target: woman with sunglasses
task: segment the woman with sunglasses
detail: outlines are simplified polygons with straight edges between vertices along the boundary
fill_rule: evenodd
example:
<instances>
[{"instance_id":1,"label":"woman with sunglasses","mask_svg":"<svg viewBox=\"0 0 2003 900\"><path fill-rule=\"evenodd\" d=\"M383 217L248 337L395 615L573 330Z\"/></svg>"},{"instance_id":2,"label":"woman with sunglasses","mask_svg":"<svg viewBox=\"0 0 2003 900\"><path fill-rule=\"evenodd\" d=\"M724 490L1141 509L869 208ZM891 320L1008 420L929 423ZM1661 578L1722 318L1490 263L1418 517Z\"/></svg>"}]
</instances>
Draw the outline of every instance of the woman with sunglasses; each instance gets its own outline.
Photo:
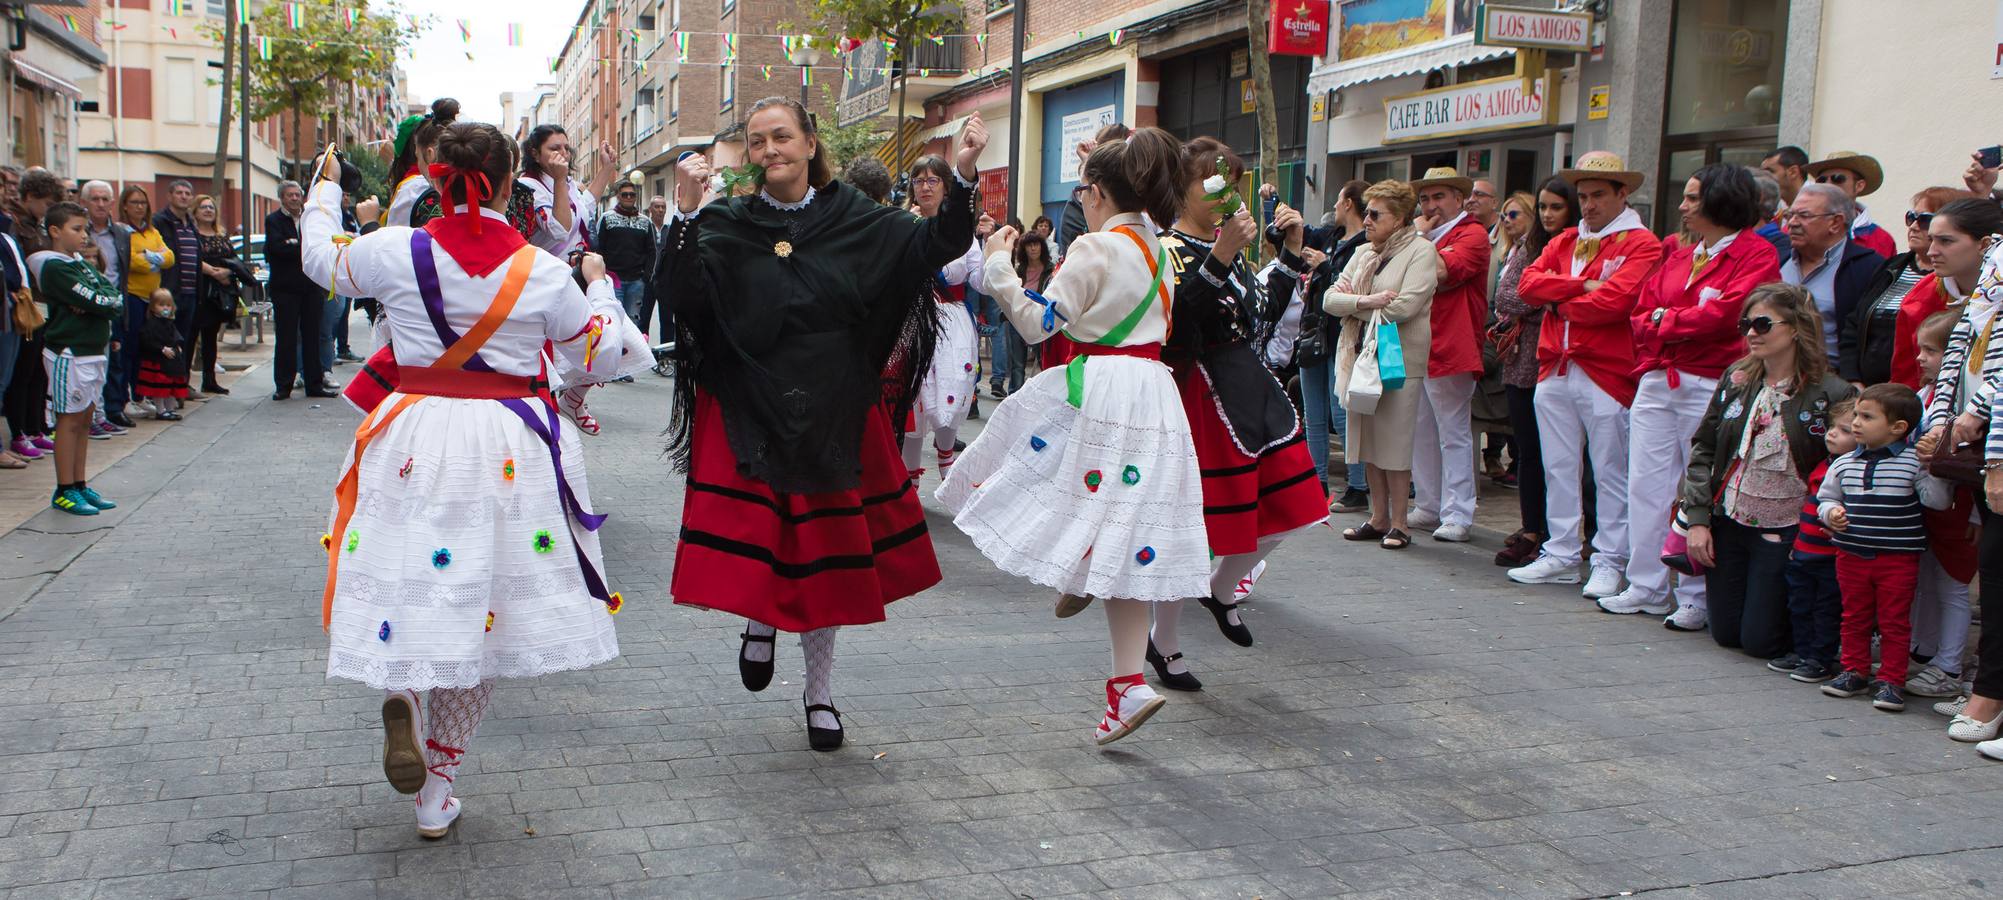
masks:
<instances>
[{"instance_id":1,"label":"woman with sunglasses","mask_svg":"<svg viewBox=\"0 0 2003 900\"><path fill-rule=\"evenodd\" d=\"M1688 525L1688 557L1705 569L1709 627L1716 643L1762 659L1779 658L1792 648L1786 567L1808 490L1807 479L1828 455L1824 439L1833 403L1854 393L1850 385L1829 371L1820 318L1809 292L1798 286L1770 282L1750 291L1737 324L1748 352L1725 371L1690 441L1690 454L1677 501Z\"/></svg>"},{"instance_id":2,"label":"woman with sunglasses","mask_svg":"<svg viewBox=\"0 0 2003 900\"><path fill-rule=\"evenodd\" d=\"M1505 230L1516 224L1524 230L1520 239L1515 239L1505 259L1492 304L1495 321L1488 335L1503 361L1503 380L1516 456L1520 526L1493 559L1497 566L1518 567L1537 559L1548 531L1546 517L1546 486L1534 398L1538 375L1538 343L1546 307L1524 303L1518 292L1524 268L1539 256L1554 237L1579 223L1581 214L1574 187L1564 179L1555 177L1546 180L1533 202L1525 192L1512 195L1503 212Z\"/></svg>"},{"instance_id":3,"label":"woman with sunglasses","mask_svg":"<svg viewBox=\"0 0 2003 900\"><path fill-rule=\"evenodd\" d=\"M1936 212L1955 200L1974 197L1971 193L1945 187L1935 187L1922 190L1911 199L1912 208L1905 213L1907 252L1889 257L1869 282L1852 315L1850 327L1839 333L1838 373L1858 387L1894 380L1892 369L1896 333L1904 300L1933 273L1929 230Z\"/></svg>"}]
</instances>

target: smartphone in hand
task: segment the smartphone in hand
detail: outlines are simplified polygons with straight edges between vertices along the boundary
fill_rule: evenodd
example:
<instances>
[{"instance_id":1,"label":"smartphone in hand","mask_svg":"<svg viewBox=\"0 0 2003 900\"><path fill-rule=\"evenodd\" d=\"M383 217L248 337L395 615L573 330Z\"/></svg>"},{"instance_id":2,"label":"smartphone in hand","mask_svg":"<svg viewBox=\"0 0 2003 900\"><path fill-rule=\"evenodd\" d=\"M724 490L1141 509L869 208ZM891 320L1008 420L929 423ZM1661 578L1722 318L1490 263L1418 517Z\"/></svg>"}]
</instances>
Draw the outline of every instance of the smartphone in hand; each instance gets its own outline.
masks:
<instances>
[{"instance_id":1,"label":"smartphone in hand","mask_svg":"<svg viewBox=\"0 0 2003 900\"><path fill-rule=\"evenodd\" d=\"M1990 169L2003 168L2003 144L1982 148L1977 151L1982 167Z\"/></svg>"}]
</instances>

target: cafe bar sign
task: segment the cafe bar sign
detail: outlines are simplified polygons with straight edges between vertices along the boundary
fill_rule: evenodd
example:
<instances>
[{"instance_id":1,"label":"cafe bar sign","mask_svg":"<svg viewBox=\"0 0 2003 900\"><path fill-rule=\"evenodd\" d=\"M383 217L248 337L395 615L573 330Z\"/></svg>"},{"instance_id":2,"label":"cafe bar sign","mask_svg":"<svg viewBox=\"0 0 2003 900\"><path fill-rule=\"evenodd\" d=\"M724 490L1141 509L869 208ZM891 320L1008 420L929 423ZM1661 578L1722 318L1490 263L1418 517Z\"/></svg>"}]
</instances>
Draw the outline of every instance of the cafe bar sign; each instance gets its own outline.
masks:
<instances>
[{"instance_id":1,"label":"cafe bar sign","mask_svg":"<svg viewBox=\"0 0 2003 900\"><path fill-rule=\"evenodd\" d=\"M1588 13L1575 13L1523 8L1483 3L1476 18L1475 42L1482 45L1521 48L1584 52L1591 48L1592 15Z\"/></svg>"},{"instance_id":2,"label":"cafe bar sign","mask_svg":"<svg viewBox=\"0 0 2003 900\"><path fill-rule=\"evenodd\" d=\"M1549 72L1532 82L1532 93L1525 93L1525 80L1511 75L1389 98L1385 102L1385 144L1406 142L1552 124L1557 121L1555 104L1547 95L1554 73Z\"/></svg>"}]
</instances>

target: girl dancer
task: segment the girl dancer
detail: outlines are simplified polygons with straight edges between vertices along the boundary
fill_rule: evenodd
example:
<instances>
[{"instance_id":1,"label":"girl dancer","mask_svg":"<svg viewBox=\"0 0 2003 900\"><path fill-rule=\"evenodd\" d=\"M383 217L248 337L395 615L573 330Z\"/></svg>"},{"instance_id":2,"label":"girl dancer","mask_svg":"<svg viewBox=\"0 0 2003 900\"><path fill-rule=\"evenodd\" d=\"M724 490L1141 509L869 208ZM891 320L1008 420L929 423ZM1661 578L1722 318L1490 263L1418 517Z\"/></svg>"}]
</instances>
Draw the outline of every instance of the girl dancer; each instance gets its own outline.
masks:
<instances>
[{"instance_id":1,"label":"girl dancer","mask_svg":"<svg viewBox=\"0 0 2003 900\"><path fill-rule=\"evenodd\" d=\"M581 265L589 292L580 291L569 266L522 241L499 212L507 197L489 198L490 185L506 190L513 143L491 125L461 122L446 130L438 144L440 186L455 212L417 229L386 227L345 244L340 238L338 163L324 158L302 221L304 267L312 279L340 293L378 298L392 334L401 385L364 419L336 490L322 621L330 633L329 674L389 691L383 707L385 774L398 791L417 794L417 826L423 837L442 837L460 812L452 781L499 677L525 677L597 665L619 654L611 616L623 600L606 589L596 531L605 517L591 513L579 442L535 383L546 339L575 364L586 366L611 320L593 313L613 296L600 259L587 255Z\"/></svg>"},{"instance_id":2,"label":"girl dancer","mask_svg":"<svg viewBox=\"0 0 2003 900\"><path fill-rule=\"evenodd\" d=\"M435 100L428 114L408 117L399 124L394 146L395 153L390 170L400 179L394 189L389 207L383 215L382 225L421 226L423 222L412 222L413 212L419 202L428 192L435 193L427 173L434 160L434 151L440 135L455 121L460 110L459 102L449 97Z\"/></svg>"},{"instance_id":3,"label":"girl dancer","mask_svg":"<svg viewBox=\"0 0 2003 900\"><path fill-rule=\"evenodd\" d=\"M1163 238L1175 282L1174 326L1162 356L1175 371L1201 471L1204 519L1213 562L1208 592L1198 596L1228 640L1249 648L1254 639L1236 609L1238 584L1290 534L1327 519L1329 502L1317 479L1295 407L1249 343L1257 321L1268 316L1260 287L1240 254L1255 236L1256 226L1233 194L1205 186L1223 163L1233 184L1243 177L1243 164L1231 149L1213 138L1200 137L1183 145L1179 169L1183 194L1180 216ZM1157 607L1148 659L1165 686L1182 691L1201 688L1181 658L1178 627L1181 601ZM1298 285L1305 264L1290 254L1273 272L1274 281Z\"/></svg>"},{"instance_id":4,"label":"girl dancer","mask_svg":"<svg viewBox=\"0 0 2003 900\"><path fill-rule=\"evenodd\" d=\"M1181 198L1178 145L1165 131L1145 127L1127 139L1098 145L1083 164L1080 200L1089 231L1075 239L1064 265L1043 295L1024 286L1010 264L1017 232L1007 227L987 241L987 281L1006 314L1026 338L1037 343L1062 330L1081 350L1068 366L1046 369L1002 403L936 494L979 549L1004 570L1074 597L1104 598L1113 651L1112 677L1106 682L1107 708L1094 736L1102 746L1133 732L1166 702L1142 680L1149 602L1168 603L1209 592L1208 544L1201 522L1202 488L1190 432L1172 373L1158 361L1169 329L1172 290L1167 256L1142 222L1143 209L1168 220Z\"/></svg>"},{"instance_id":5,"label":"girl dancer","mask_svg":"<svg viewBox=\"0 0 2003 900\"><path fill-rule=\"evenodd\" d=\"M683 524L670 588L677 603L726 611L748 619L738 663L745 687L759 691L770 683L775 630L799 632L808 667L805 700L810 747L830 751L844 738L830 688L836 627L883 621L886 604L928 588L941 579L918 496L899 457L883 399L887 389L903 407L929 364L938 317L928 283L939 267L962 256L973 238L975 163L988 135L976 115L958 138L953 184L936 219L878 205L832 176L812 120L796 101L774 97L755 103L746 124L748 159L762 168L759 192L704 204L712 175L707 160L694 154L677 164L676 216L665 242L677 345L672 445L687 476ZM894 354L904 381L886 386L881 374Z\"/></svg>"},{"instance_id":6,"label":"girl dancer","mask_svg":"<svg viewBox=\"0 0 2003 900\"><path fill-rule=\"evenodd\" d=\"M931 365L920 387L915 413L917 434L906 433L902 442L903 459L914 480L922 473L922 436L929 434L937 456L942 479L954 463L957 432L965 424L973 404L979 374L977 369L979 337L965 301L969 289L985 294L981 246L972 241L964 254L938 269L933 288L939 322L938 339ZM914 209L923 218L937 217L953 174L947 162L935 155L919 159L909 173Z\"/></svg>"},{"instance_id":7,"label":"girl dancer","mask_svg":"<svg viewBox=\"0 0 2003 900\"><path fill-rule=\"evenodd\" d=\"M601 143L592 182L581 188L573 179L573 152L567 134L561 125L545 124L534 128L522 149L522 173L519 182L532 190L539 229L528 241L562 260L572 260L575 251L589 249L589 227L597 219L596 200L610 183L616 158L609 145ZM609 379L591 376L559 365L556 380L564 385L559 396L559 409L586 434L595 435L601 430L583 402L590 387ZM650 347L642 334L636 341L620 341L626 346L622 356L632 356L636 350L651 365ZM616 302L612 305L621 312L615 321L624 321L623 311Z\"/></svg>"}]
</instances>

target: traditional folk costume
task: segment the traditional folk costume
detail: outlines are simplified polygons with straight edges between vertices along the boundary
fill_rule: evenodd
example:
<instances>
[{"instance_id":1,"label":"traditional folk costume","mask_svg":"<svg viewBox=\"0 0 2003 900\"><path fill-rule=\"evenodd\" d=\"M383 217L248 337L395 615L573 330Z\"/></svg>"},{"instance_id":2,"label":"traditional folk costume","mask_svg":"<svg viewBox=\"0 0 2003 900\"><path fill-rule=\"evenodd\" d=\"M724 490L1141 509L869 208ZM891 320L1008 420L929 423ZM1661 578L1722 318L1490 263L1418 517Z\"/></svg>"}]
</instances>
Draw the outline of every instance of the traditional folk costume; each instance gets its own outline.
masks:
<instances>
[{"instance_id":1,"label":"traditional folk costume","mask_svg":"<svg viewBox=\"0 0 2003 900\"><path fill-rule=\"evenodd\" d=\"M853 187L832 181L796 203L780 203L766 194L717 200L690 217L677 214L667 237L668 296L676 329L674 447L687 477L684 513L671 587L675 603L720 610L748 618L739 670L747 688L760 691L770 681L774 630L799 632L808 663L806 693L810 746L825 750L840 746L842 735L830 688L835 628L883 621L887 604L930 587L941 579L918 496L897 451L891 417L906 410L931 357L939 315L928 284L938 268L962 256L975 228L973 185L957 180L938 217L926 220L875 203ZM896 384L882 377L894 356Z\"/></svg>"},{"instance_id":2,"label":"traditional folk costume","mask_svg":"<svg viewBox=\"0 0 2003 900\"><path fill-rule=\"evenodd\" d=\"M388 226L419 227L425 222L413 221L413 214L419 200L429 192L435 194L433 187L424 173L413 167L398 183L394 189L390 205L382 214L381 224Z\"/></svg>"},{"instance_id":3,"label":"traditional folk costume","mask_svg":"<svg viewBox=\"0 0 2003 900\"><path fill-rule=\"evenodd\" d=\"M975 241L964 254L942 267L934 276L933 291L938 321L938 338L931 364L920 386L914 411L915 433L908 429L903 439L902 457L914 480L921 474L923 437L930 435L938 460L942 479L954 463L957 433L966 422L977 392L979 339L972 315L965 303L969 290L985 293L981 247Z\"/></svg>"},{"instance_id":4,"label":"traditional folk costume","mask_svg":"<svg viewBox=\"0 0 2003 900\"><path fill-rule=\"evenodd\" d=\"M609 307L600 309L616 326L605 335L617 351L618 365L591 372L565 364L565 360L557 359L552 378L559 395L559 409L586 434L597 434L600 427L585 405L585 395L591 387L619 377L628 376L653 366L652 347L638 327L634 325L615 296ZM568 197L561 200L569 205L572 221L567 229L553 213L559 200L554 193L554 181L546 175L522 175L517 182L530 190L538 227L528 242L567 262L573 250L591 250L590 227L597 217L597 200L574 180L567 183Z\"/></svg>"},{"instance_id":5,"label":"traditional folk costume","mask_svg":"<svg viewBox=\"0 0 2003 900\"><path fill-rule=\"evenodd\" d=\"M1214 615L1221 632L1240 646L1251 646L1252 636L1235 614L1239 585L1288 535L1327 520L1329 504L1306 446L1298 414L1282 386L1260 360L1251 342L1256 323L1283 309L1300 283L1304 263L1283 264L1274 270L1271 285L1259 285L1242 256L1226 265L1211 255L1213 242L1175 230L1163 235L1175 282L1174 326L1163 355L1175 372L1200 468L1206 534L1213 560L1209 590L1197 598ZM1197 687L1186 671L1177 674L1179 600L1158 609L1151 652L1159 674L1171 687Z\"/></svg>"},{"instance_id":6,"label":"traditional folk costume","mask_svg":"<svg viewBox=\"0 0 2003 900\"><path fill-rule=\"evenodd\" d=\"M998 302L1025 339L1038 343L1062 332L1080 349L1067 365L1045 369L1001 404L934 495L955 515L954 522L1002 570L1069 595L1171 603L1208 593L1210 566L1197 455L1175 378L1159 358L1169 330L1173 286L1167 256L1136 214L1121 214L1074 241L1065 262L1043 295L1025 289L1005 253L986 259L986 280ZM1137 672L1116 674L1106 684L1108 709L1097 730L1101 744L1126 734L1161 704Z\"/></svg>"},{"instance_id":7,"label":"traditional folk costume","mask_svg":"<svg viewBox=\"0 0 2003 900\"><path fill-rule=\"evenodd\" d=\"M564 427L539 379L546 340L571 364L589 367L612 320L593 312L612 297L609 280L580 291L567 265L528 245L493 210L464 210L417 229L389 227L342 244L338 185L317 183L301 221L305 272L339 293L377 297L383 306L399 367L399 389L367 413L343 470L326 544L329 556L323 622L330 632L329 676L356 680L391 693L384 706L385 770L397 790L417 794L419 833L441 837L460 811L451 782L498 678L533 676L597 665L619 654L611 616L623 600L606 588L596 531L605 517L592 513L578 436Z\"/></svg>"},{"instance_id":8,"label":"traditional folk costume","mask_svg":"<svg viewBox=\"0 0 2003 900\"><path fill-rule=\"evenodd\" d=\"M185 400L189 395L189 367L187 357L183 354L180 336L172 316L157 316L149 308L138 337L140 345L140 367L134 382L134 391L139 397L152 400ZM170 349L176 351L172 359L165 354ZM163 409L172 410L173 404L162 404Z\"/></svg>"}]
</instances>

